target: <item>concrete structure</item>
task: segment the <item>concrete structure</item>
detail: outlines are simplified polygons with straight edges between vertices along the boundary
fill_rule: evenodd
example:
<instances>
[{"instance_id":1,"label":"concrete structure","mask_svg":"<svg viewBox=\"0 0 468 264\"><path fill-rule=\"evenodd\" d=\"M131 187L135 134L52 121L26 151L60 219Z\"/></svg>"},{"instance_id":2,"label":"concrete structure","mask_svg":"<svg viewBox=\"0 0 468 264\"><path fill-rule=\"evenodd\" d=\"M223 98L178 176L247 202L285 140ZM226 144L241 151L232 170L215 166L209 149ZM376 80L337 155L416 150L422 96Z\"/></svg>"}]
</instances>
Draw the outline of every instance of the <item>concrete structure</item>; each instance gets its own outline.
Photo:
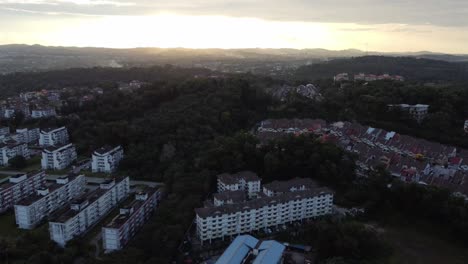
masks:
<instances>
[{"instance_id":1,"label":"concrete structure","mask_svg":"<svg viewBox=\"0 0 468 264\"><path fill-rule=\"evenodd\" d=\"M22 156L26 159L30 159L30 152L27 144L25 143L20 143L14 140L8 140L4 142L6 143L0 143L0 166L8 166L9 164L10 159L11 159L17 156Z\"/></svg>"},{"instance_id":2,"label":"concrete structure","mask_svg":"<svg viewBox=\"0 0 468 264\"><path fill-rule=\"evenodd\" d=\"M82 194L84 190L86 182L84 175L74 175L70 175L57 178L55 183L50 185L44 186L38 189L36 194L28 197L22 200L14 205L16 222L19 228L24 229L32 229L35 227L49 215L69 202L69 201Z\"/></svg>"},{"instance_id":3,"label":"concrete structure","mask_svg":"<svg viewBox=\"0 0 468 264\"><path fill-rule=\"evenodd\" d=\"M266 230L271 227L277 227L284 224L327 215L332 213L333 201L333 193L326 188L320 188L313 186L310 188L300 184L296 184L298 180L296 179L294 184L289 182L284 182L285 187L280 189L292 191L281 193L277 192L269 196L260 193L258 198L246 201L242 201L222 204L218 206L209 206L195 209L196 214L197 236L202 242L214 239L243 234L259 230Z\"/></svg>"},{"instance_id":4,"label":"concrete structure","mask_svg":"<svg viewBox=\"0 0 468 264\"><path fill-rule=\"evenodd\" d=\"M233 174L224 173L217 176L217 189L219 194L225 191L234 191L241 190L246 192L249 198L255 197L260 191L261 180L255 173L248 171L244 171Z\"/></svg>"},{"instance_id":5,"label":"concrete structure","mask_svg":"<svg viewBox=\"0 0 468 264\"><path fill-rule=\"evenodd\" d=\"M33 110L32 111L31 117L35 119L44 118L55 116L56 116L56 112L54 108L48 107L50 108L40 108Z\"/></svg>"},{"instance_id":6,"label":"concrete structure","mask_svg":"<svg viewBox=\"0 0 468 264\"><path fill-rule=\"evenodd\" d=\"M10 177L8 182L4 182L0 184L0 213L4 212L10 208L13 208L14 204L18 203L21 200L31 195L42 186L45 184L45 172L41 171L39 172L33 172L26 174L21 174Z\"/></svg>"},{"instance_id":7,"label":"concrete structure","mask_svg":"<svg viewBox=\"0 0 468 264\"><path fill-rule=\"evenodd\" d=\"M119 214L112 219L111 222L104 226L102 230L103 248L106 253L122 249L150 217L154 211L160 199L160 193L157 189L148 187L143 191L135 194L135 196L130 203L121 208Z\"/></svg>"},{"instance_id":8,"label":"concrete structure","mask_svg":"<svg viewBox=\"0 0 468 264\"><path fill-rule=\"evenodd\" d=\"M119 163L123 157L123 149L121 146L115 147L106 146L101 148L94 151L92 157L92 172L102 172L109 173L114 172L117 168Z\"/></svg>"},{"instance_id":9,"label":"concrete structure","mask_svg":"<svg viewBox=\"0 0 468 264\"><path fill-rule=\"evenodd\" d=\"M129 178L127 178L109 180L101 184L99 188L93 191L86 193L72 201L70 207L57 212L53 218L49 222L49 230L51 239L61 246L65 246L67 242L75 238L84 234L107 215L117 204L127 197L130 189Z\"/></svg>"},{"instance_id":10,"label":"concrete structure","mask_svg":"<svg viewBox=\"0 0 468 264\"><path fill-rule=\"evenodd\" d=\"M403 104L400 104L396 105L387 105L390 109L394 108L398 108L402 111L408 112L417 122L421 122L425 119L428 114L429 109L430 105L419 104L413 105Z\"/></svg>"},{"instance_id":11,"label":"concrete structure","mask_svg":"<svg viewBox=\"0 0 468 264\"><path fill-rule=\"evenodd\" d=\"M29 128L25 128L21 129L17 129L16 131L16 134L13 136L15 140L16 140L19 142L31 144L29 143L37 143L39 139L39 135L40 131L39 128L27 129Z\"/></svg>"},{"instance_id":12,"label":"concrete structure","mask_svg":"<svg viewBox=\"0 0 468 264\"><path fill-rule=\"evenodd\" d=\"M39 145L42 146L50 146L63 145L69 143L69 135L67 130L66 127L61 127L59 128L53 128L41 129L40 134L39 141Z\"/></svg>"},{"instance_id":13,"label":"concrete structure","mask_svg":"<svg viewBox=\"0 0 468 264\"><path fill-rule=\"evenodd\" d=\"M42 156L41 163L43 169L61 170L66 168L74 162L77 158L77 154L74 145L70 143L70 144L55 147L55 146L46 147L42 152Z\"/></svg>"},{"instance_id":14,"label":"concrete structure","mask_svg":"<svg viewBox=\"0 0 468 264\"><path fill-rule=\"evenodd\" d=\"M249 235L242 235L237 237L224 252L217 261L216 264L279 264L283 263L283 255L286 249L285 245L273 240L261 241Z\"/></svg>"}]
</instances>

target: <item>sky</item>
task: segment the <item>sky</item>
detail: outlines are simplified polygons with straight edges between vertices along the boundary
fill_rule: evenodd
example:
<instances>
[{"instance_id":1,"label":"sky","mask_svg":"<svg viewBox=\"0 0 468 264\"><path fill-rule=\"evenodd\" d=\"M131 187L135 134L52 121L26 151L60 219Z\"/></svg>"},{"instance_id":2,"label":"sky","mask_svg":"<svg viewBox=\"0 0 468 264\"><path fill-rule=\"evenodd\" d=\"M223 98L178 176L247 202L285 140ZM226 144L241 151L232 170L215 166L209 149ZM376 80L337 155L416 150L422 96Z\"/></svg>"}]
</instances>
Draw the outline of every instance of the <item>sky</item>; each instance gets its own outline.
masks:
<instances>
[{"instance_id":1,"label":"sky","mask_svg":"<svg viewBox=\"0 0 468 264\"><path fill-rule=\"evenodd\" d=\"M114 0L0 0L0 44L38 44L52 46L106 47L117 48L150 47L225 48L323 48L337 50L354 48L364 50L394 52L419 51L430 51L460 54L468 54L468 0L328 0L324 1L312 0Z\"/></svg>"}]
</instances>

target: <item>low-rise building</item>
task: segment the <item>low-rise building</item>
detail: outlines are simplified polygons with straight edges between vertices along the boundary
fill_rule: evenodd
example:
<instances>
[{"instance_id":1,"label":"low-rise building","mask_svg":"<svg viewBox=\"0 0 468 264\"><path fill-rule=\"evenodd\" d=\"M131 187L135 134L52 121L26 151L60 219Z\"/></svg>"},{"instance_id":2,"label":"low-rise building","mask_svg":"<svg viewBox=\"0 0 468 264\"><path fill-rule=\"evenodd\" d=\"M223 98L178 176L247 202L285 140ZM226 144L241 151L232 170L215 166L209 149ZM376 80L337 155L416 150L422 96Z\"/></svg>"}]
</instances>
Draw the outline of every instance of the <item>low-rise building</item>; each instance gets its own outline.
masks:
<instances>
[{"instance_id":1,"label":"low-rise building","mask_svg":"<svg viewBox=\"0 0 468 264\"><path fill-rule=\"evenodd\" d=\"M0 166L8 166L11 159L20 156L24 157L25 159L29 159L30 157L30 152L27 144L25 143L20 143L14 140L7 140L3 143L0 143Z\"/></svg>"},{"instance_id":2,"label":"low-rise building","mask_svg":"<svg viewBox=\"0 0 468 264\"><path fill-rule=\"evenodd\" d=\"M0 213L4 212L9 209L13 207L16 203L32 194L42 186L45 184L45 172L42 171L38 172L33 172L26 174L21 174L10 177L8 181L0 184Z\"/></svg>"},{"instance_id":3,"label":"low-rise building","mask_svg":"<svg viewBox=\"0 0 468 264\"><path fill-rule=\"evenodd\" d=\"M63 145L69 143L69 135L67 130L66 127L62 127L58 128L50 128L42 129L40 130L39 143L40 146L50 146Z\"/></svg>"},{"instance_id":4,"label":"low-rise building","mask_svg":"<svg viewBox=\"0 0 468 264\"><path fill-rule=\"evenodd\" d=\"M216 264L238 264L242 263L247 264L279 264L283 263L286 246L276 241L272 240L261 241L249 235L239 235L234 240L224 252L217 261Z\"/></svg>"},{"instance_id":5,"label":"low-rise building","mask_svg":"<svg viewBox=\"0 0 468 264\"><path fill-rule=\"evenodd\" d=\"M50 107L46 107L48 108L40 108L32 110L32 112L31 117L35 119L44 118L55 116L56 116L56 112L54 108Z\"/></svg>"},{"instance_id":6,"label":"low-rise building","mask_svg":"<svg viewBox=\"0 0 468 264\"><path fill-rule=\"evenodd\" d=\"M334 76L334 81L337 82L349 81L349 77L348 73L341 73Z\"/></svg>"},{"instance_id":7,"label":"low-rise building","mask_svg":"<svg viewBox=\"0 0 468 264\"><path fill-rule=\"evenodd\" d=\"M70 175L57 178L55 183L50 185L40 187L37 191L37 193L22 200L14 205L16 222L19 228L24 229L31 229L35 227L49 215L69 202L69 201L82 194L84 190L86 182L84 175L80 175L70 174Z\"/></svg>"},{"instance_id":8,"label":"low-rise building","mask_svg":"<svg viewBox=\"0 0 468 264\"><path fill-rule=\"evenodd\" d=\"M118 179L114 179L101 183L98 189L84 194L78 198L72 200L69 208L65 208L56 212L54 217L49 221L49 230L51 239L61 246L65 246L67 242L75 238L84 234L100 221L115 207L128 196L130 188L129 177Z\"/></svg>"},{"instance_id":9,"label":"low-rise building","mask_svg":"<svg viewBox=\"0 0 468 264\"><path fill-rule=\"evenodd\" d=\"M197 236L202 242L220 238L231 237L237 235L270 228L306 219L314 218L331 214L333 205L333 193L326 188L314 187L316 188L302 188L303 185L297 185L285 182L285 187L281 190L288 190L288 186L291 191L270 196L261 194L259 198L249 200L242 202L225 203L218 206L209 206L195 209L196 214Z\"/></svg>"},{"instance_id":10,"label":"low-rise building","mask_svg":"<svg viewBox=\"0 0 468 264\"><path fill-rule=\"evenodd\" d=\"M77 159L77 154L74 145L70 143L70 144L59 146L50 146L43 149L42 154L41 164L43 169L60 170L67 168L70 165Z\"/></svg>"},{"instance_id":11,"label":"low-rise building","mask_svg":"<svg viewBox=\"0 0 468 264\"><path fill-rule=\"evenodd\" d=\"M119 214L112 219L111 222L104 226L102 230L103 247L106 253L122 249L130 240L150 217L157 206L160 199L160 193L157 189L148 187L144 191L136 193L134 199L128 204L120 208Z\"/></svg>"},{"instance_id":12,"label":"low-rise building","mask_svg":"<svg viewBox=\"0 0 468 264\"><path fill-rule=\"evenodd\" d=\"M106 146L101 148L94 151L92 157L92 172L102 172L109 173L114 172L117 168L119 163L123 157L123 149L121 146L115 147Z\"/></svg>"},{"instance_id":13,"label":"low-rise building","mask_svg":"<svg viewBox=\"0 0 468 264\"><path fill-rule=\"evenodd\" d=\"M226 191L235 191L240 190L245 191L250 198L254 197L260 192L261 180L258 175L252 172L248 171L244 171L233 174L224 173L217 176L217 189L219 193Z\"/></svg>"}]
</instances>

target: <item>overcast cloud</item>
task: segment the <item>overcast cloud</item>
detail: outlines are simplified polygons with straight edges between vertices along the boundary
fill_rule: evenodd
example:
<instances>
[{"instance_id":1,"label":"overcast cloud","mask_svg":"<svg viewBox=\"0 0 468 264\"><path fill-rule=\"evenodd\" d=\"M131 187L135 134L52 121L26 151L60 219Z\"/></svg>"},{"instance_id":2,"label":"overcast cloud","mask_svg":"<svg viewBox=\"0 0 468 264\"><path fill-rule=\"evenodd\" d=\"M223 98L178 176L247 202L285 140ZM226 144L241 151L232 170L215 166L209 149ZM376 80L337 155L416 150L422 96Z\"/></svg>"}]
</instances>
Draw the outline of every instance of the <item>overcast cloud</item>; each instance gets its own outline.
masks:
<instances>
[{"instance_id":1,"label":"overcast cloud","mask_svg":"<svg viewBox=\"0 0 468 264\"><path fill-rule=\"evenodd\" d=\"M399 0L329 0L325 1L305 0L231 0L224 1L216 0L172 0L166 1L154 0L0 0L1 12L33 12L54 15L60 14L67 15L98 15L102 16L121 15L148 15L166 12L189 15L221 15L239 17L252 17L269 20L319 22L373 24L385 24L389 23L402 24L448 26L455 27L468 26L468 0L413 0L409 1Z\"/></svg>"}]
</instances>

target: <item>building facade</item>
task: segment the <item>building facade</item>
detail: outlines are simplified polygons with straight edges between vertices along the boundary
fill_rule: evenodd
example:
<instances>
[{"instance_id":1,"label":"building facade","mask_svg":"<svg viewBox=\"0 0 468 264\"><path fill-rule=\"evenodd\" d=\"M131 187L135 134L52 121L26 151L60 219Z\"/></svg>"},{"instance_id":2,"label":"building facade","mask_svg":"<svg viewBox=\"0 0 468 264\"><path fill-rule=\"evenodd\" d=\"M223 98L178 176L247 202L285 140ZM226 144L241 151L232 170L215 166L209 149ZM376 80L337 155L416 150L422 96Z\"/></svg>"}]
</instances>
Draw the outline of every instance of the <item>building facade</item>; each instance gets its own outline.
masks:
<instances>
[{"instance_id":1,"label":"building facade","mask_svg":"<svg viewBox=\"0 0 468 264\"><path fill-rule=\"evenodd\" d=\"M6 136L10 134L10 132L9 127L0 127L0 136Z\"/></svg>"},{"instance_id":2,"label":"building facade","mask_svg":"<svg viewBox=\"0 0 468 264\"><path fill-rule=\"evenodd\" d=\"M52 128L42 129L40 130L39 143L40 146L52 146L68 144L69 142L69 135L67 130L66 127L62 127L58 128Z\"/></svg>"},{"instance_id":3,"label":"building facade","mask_svg":"<svg viewBox=\"0 0 468 264\"><path fill-rule=\"evenodd\" d=\"M54 108L42 108L38 109L32 110L31 117L35 119L45 118L49 117L56 116L56 112Z\"/></svg>"},{"instance_id":4,"label":"building facade","mask_svg":"<svg viewBox=\"0 0 468 264\"><path fill-rule=\"evenodd\" d=\"M16 134L12 137L19 142L31 144L29 143L37 143L39 139L39 128L27 129L29 128L25 128L21 129L18 129L16 130Z\"/></svg>"},{"instance_id":5,"label":"building facade","mask_svg":"<svg viewBox=\"0 0 468 264\"><path fill-rule=\"evenodd\" d=\"M103 247L106 253L122 249L150 217L154 211L160 198L160 192L153 188L147 188L142 192L136 193L134 199L130 204L125 206L120 209L119 215L115 216L112 221L103 227L102 230Z\"/></svg>"},{"instance_id":6,"label":"building facade","mask_svg":"<svg viewBox=\"0 0 468 264\"><path fill-rule=\"evenodd\" d=\"M130 188L129 178L127 177L119 180L113 179L100 184L99 188L93 191L86 193L72 201L70 207L56 213L56 214L49 223L49 231L51 239L61 246L65 246L67 242L78 236L82 235L88 231L101 220L120 202L128 196Z\"/></svg>"},{"instance_id":7,"label":"building facade","mask_svg":"<svg viewBox=\"0 0 468 264\"><path fill-rule=\"evenodd\" d=\"M84 175L76 175L72 174L70 175L57 178L54 184L47 186L43 186L37 190L37 193L22 200L14 205L16 222L19 228L24 229L32 229L38 225L46 217L76 197L82 194L84 190L86 182Z\"/></svg>"},{"instance_id":8,"label":"building facade","mask_svg":"<svg viewBox=\"0 0 468 264\"><path fill-rule=\"evenodd\" d=\"M112 148L113 147L103 147L99 149L94 151L92 157L92 172L102 172L109 173L114 172L117 168L119 163L123 157L123 148L120 146Z\"/></svg>"},{"instance_id":9,"label":"building facade","mask_svg":"<svg viewBox=\"0 0 468 264\"><path fill-rule=\"evenodd\" d=\"M45 184L45 174L44 170L39 172L33 172L26 174L22 174L10 177L8 182L4 182L0 184L0 213L4 212L12 207L17 203L27 197L33 194Z\"/></svg>"},{"instance_id":10,"label":"building facade","mask_svg":"<svg viewBox=\"0 0 468 264\"><path fill-rule=\"evenodd\" d=\"M253 231L266 230L271 227L277 227L285 224L332 214L333 202L333 193L326 188L312 187L314 188L298 188L289 192L272 194L271 197L260 193L259 198L255 198L244 202L223 204L219 206L209 206L195 209L196 214L197 236L202 242L237 235L249 233ZM288 186L292 186L288 182L284 182Z\"/></svg>"},{"instance_id":11,"label":"building facade","mask_svg":"<svg viewBox=\"0 0 468 264\"><path fill-rule=\"evenodd\" d=\"M218 193L229 191L236 191L241 190L246 192L249 198L256 196L260 192L261 184L261 180L255 173L248 171L244 171L233 174L224 173L217 176L217 189Z\"/></svg>"},{"instance_id":12,"label":"building facade","mask_svg":"<svg viewBox=\"0 0 468 264\"><path fill-rule=\"evenodd\" d=\"M17 156L21 156L25 158L25 159L29 159L30 157L30 152L27 144L25 143L20 143L14 140L8 140L4 142L6 143L0 143L0 166L8 166L9 164L10 159L11 159Z\"/></svg>"},{"instance_id":13,"label":"building facade","mask_svg":"<svg viewBox=\"0 0 468 264\"><path fill-rule=\"evenodd\" d=\"M42 169L49 170L47 169L54 170L62 170L66 168L74 162L77 158L77 154L74 145L70 143L66 145L56 147L54 146L46 147L42 152L42 156L41 163Z\"/></svg>"}]
</instances>

